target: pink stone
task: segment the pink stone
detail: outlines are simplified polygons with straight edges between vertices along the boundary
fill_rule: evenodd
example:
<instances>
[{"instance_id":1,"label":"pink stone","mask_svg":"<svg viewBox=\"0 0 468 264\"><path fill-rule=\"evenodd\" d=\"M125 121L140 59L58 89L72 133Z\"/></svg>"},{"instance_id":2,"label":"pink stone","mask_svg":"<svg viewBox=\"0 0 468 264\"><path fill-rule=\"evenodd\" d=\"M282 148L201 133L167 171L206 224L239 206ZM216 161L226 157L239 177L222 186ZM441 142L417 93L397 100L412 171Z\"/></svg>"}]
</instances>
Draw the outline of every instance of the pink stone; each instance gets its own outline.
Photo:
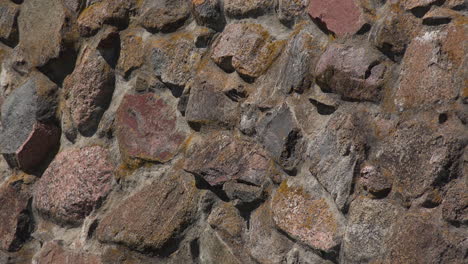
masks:
<instances>
[{"instance_id":1,"label":"pink stone","mask_svg":"<svg viewBox=\"0 0 468 264\"><path fill-rule=\"evenodd\" d=\"M178 129L176 111L161 98L159 98L153 94L142 94L140 95L126 95L123 100L117 112L117 136L121 152L125 158L135 158L152 161L162 162L166 162L173 158L186 138L186 133Z\"/></svg>"},{"instance_id":2,"label":"pink stone","mask_svg":"<svg viewBox=\"0 0 468 264\"><path fill-rule=\"evenodd\" d=\"M107 195L111 189L112 178L114 167L108 159L108 151L99 146L92 146L79 149L71 149L60 152L35 186L34 195L34 205L43 216L48 217L58 223L73 224L79 224Z\"/></svg>"},{"instance_id":3,"label":"pink stone","mask_svg":"<svg viewBox=\"0 0 468 264\"><path fill-rule=\"evenodd\" d=\"M310 0L309 7L309 14L312 18L316 19L325 24L327 28L338 36L342 36L349 33L353 34L359 30L364 24L361 11L360 9L354 0Z\"/></svg>"}]
</instances>

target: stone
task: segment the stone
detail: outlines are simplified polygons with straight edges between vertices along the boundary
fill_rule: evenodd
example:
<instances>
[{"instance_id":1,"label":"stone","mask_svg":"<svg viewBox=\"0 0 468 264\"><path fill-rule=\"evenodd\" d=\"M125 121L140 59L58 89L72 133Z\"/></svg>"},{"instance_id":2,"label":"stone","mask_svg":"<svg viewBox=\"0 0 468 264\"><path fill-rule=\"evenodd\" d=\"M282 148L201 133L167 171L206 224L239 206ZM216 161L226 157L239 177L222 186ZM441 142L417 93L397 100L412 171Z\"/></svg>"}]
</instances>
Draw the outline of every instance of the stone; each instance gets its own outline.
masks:
<instances>
[{"instance_id":1,"label":"stone","mask_svg":"<svg viewBox=\"0 0 468 264\"><path fill-rule=\"evenodd\" d=\"M372 263L377 260L382 256L389 245L387 245L385 239L390 232L398 215L402 213L403 209L386 200L374 200L363 197L359 197L352 202L349 210L348 223L341 250L341 258L344 263Z\"/></svg>"},{"instance_id":2,"label":"stone","mask_svg":"<svg viewBox=\"0 0 468 264\"><path fill-rule=\"evenodd\" d=\"M54 124L55 112L57 105L56 95L58 90L57 86L46 77L38 72L34 72L22 85L14 90L5 100L2 105L1 121L3 128L0 134L0 144L1 152L11 167L21 169L30 172L35 171L45 159L49 158L53 151L58 147L60 138L60 129Z\"/></svg>"},{"instance_id":3,"label":"stone","mask_svg":"<svg viewBox=\"0 0 468 264\"><path fill-rule=\"evenodd\" d=\"M187 137L184 127L179 124L176 109L170 105L168 101L151 93L133 95L129 94L125 95L117 111L116 126L117 129L116 133L120 150L125 160L134 159L138 159L163 163L172 159L178 152Z\"/></svg>"},{"instance_id":4,"label":"stone","mask_svg":"<svg viewBox=\"0 0 468 264\"><path fill-rule=\"evenodd\" d=\"M457 44L453 43L451 47L447 47L446 50L450 50L452 54L448 53L441 54L439 50L445 50L441 46L440 42L444 39L448 39L450 35L455 34L455 32L430 31L422 34L411 41L402 62L402 66L401 79L395 95L395 103L398 110L402 111L411 108L426 107L430 105L449 103L454 101L458 95L458 86L454 75L461 62L452 55L456 49L464 50L462 42ZM464 33L468 32L465 28ZM414 76L420 76L415 79ZM458 32L463 32L462 29Z\"/></svg>"},{"instance_id":5,"label":"stone","mask_svg":"<svg viewBox=\"0 0 468 264\"><path fill-rule=\"evenodd\" d=\"M279 20L284 24L287 25L291 25L303 15L305 14L310 0L279 0L278 3L278 12L277 10Z\"/></svg>"},{"instance_id":6,"label":"stone","mask_svg":"<svg viewBox=\"0 0 468 264\"><path fill-rule=\"evenodd\" d=\"M128 25L130 13L134 7L136 0L102 0L104 1L99 1L89 6L81 12L77 20L77 24L79 32L82 36L87 37L91 36L95 34L105 25L110 25L122 28L126 27Z\"/></svg>"},{"instance_id":7,"label":"stone","mask_svg":"<svg viewBox=\"0 0 468 264\"><path fill-rule=\"evenodd\" d=\"M144 53L145 49L144 38L144 30L136 28L130 28L120 33L121 43L121 47L119 59L116 68L118 73L127 78L129 77L131 73L142 66L144 62L145 55Z\"/></svg>"},{"instance_id":8,"label":"stone","mask_svg":"<svg viewBox=\"0 0 468 264\"><path fill-rule=\"evenodd\" d=\"M60 152L49 166L35 186L33 206L39 211L42 216L60 224L69 225L78 225L96 208L101 204L111 190L114 167L108 158L108 151L100 146L90 146L88 147L67 149Z\"/></svg>"},{"instance_id":9,"label":"stone","mask_svg":"<svg viewBox=\"0 0 468 264\"><path fill-rule=\"evenodd\" d=\"M45 65L51 61L65 60L72 59L64 57L71 55L64 52L68 49L72 49L69 44L74 40L72 23L66 22L72 20L71 15L63 5L62 0L53 0L45 2L38 0L27 0L21 6L21 11L18 18L19 38L19 44L18 48L32 67L40 67Z\"/></svg>"},{"instance_id":10,"label":"stone","mask_svg":"<svg viewBox=\"0 0 468 264\"><path fill-rule=\"evenodd\" d=\"M260 76L266 71L281 52L284 42L276 40L259 24L238 23L234 23L228 25L214 45L211 57L216 64L224 70L228 72L236 71L242 76L250 78L255 78Z\"/></svg>"},{"instance_id":11,"label":"stone","mask_svg":"<svg viewBox=\"0 0 468 264\"><path fill-rule=\"evenodd\" d=\"M196 21L198 25L205 26L213 29L217 31L222 31L226 23L223 12L220 0L192 0L192 8L194 15Z\"/></svg>"},{"instance_id":12,"label":"stone","mask_svg":"<svg viewBox=\"0 0 468 264\"><path fill-rule=\"evenodd\" d=\"M450 223L455 224L464 224L464 225L468 224L468 194L466 191L467 185L462 181L458 181L454 186L449 189L446 195L443 200L442 205L442 215L444 219Z\"/></svg>"},{"instance_id":13,"label":"stone","mask_svg":"<svg viewBox=\"0 0 468 264\"><path fill-rule=\"evenodd\" d=\"M253 17L257 17L262 15L268 12L274 8L274 1L268 0L250 0L246 1L238 0L226 0L224 4L226 13L229 17L238 18Z\"/></svg>"},{"instance_id":14,"label":"stone","mask_svg":"<svg viewBox=\"0 0 468 264\"><path fill-rule=\"evenodd\" d=\"M17 20L19 14L19 10L20 10L19 6L13 3L9 0L2 0L0 3L0 18L1 16L0 23L0 41L1 41L10 46L13 47L18 43L19 34Z\"/></svg>"},{"instance_id":15,"label":"stone","mask_svg":"<svg viewBox=\"0 0 468 264\"><path fill-rule=\"evenodd\" d=\"M435 0L404 0L400 2L400 4L404 9L409 10L413 10L417 8L420 8L427 7L435 3L437 1Z\"/></svg>"},{"instance_id":16,"label":"stone","mask_svg":"<svg viewBox=\"0 0 468 264\"><path fill-rule=\"evenodd\" d=\"M462 15L461 13L447 8L434 8L427 12L423 17L423 24L433 26L435 26L443 24L447 24L456 19L461 19Z\"/></svg>"},{"instance_id":17,"label":"stone","mask_svg":"<svg viewBox=\"0 0 468 264\"><path fill-rule=\"evenodd\" d=\"M190 15L190 1L182 0L145 0L142 4L140 10L139 24L146 29L152 33L161 32L167 33L172 32L176 30L183 25Z\"/></svg>"},{"instance_id":18,"label":"stone","mask_svg":"<svg viewBox=\"0 0 468 264\"><path fill-rule=\"evenodd\" d=\"M347 34L353 34L360 30L364 26L365 22L363 16L362 11L357 3L353 0L309 0L308 12L310 16L324 26L328 30L341 37Z\"/></svg>"},{"instance_id":19,"label":"stone","mask_svg":"<svg viewBox=\"0 0 468 264\"><path fill-rule=\"evenodd\" d=\"M293 238L315 249L333 254L337 249L341 243L345 228L345 221L344 217L338 210L332 201L326 196L325 192L311 174L303 174L292 179L284 180L276 191L272 196L271 205L274 221L277 227L285 232Z\"/></svg>"},{"instance_id":20,"label":"stone","mask_svg":"<svg viewBox=\"0 0 468 264\"><path fill-rule=\"evenodd\" d=\"M115 43L109 46L105 43L114 41L118 37L113 28L109 28L103 31L84 46L77 62L74 71L64 80L64 97L66 101L66 107L64 113L69 115L72 122L72 128L65 126L65 130L76 129L83 135L89 137L93 135L96 131L102 116L109 105L114 91L115 81L115 76L113 68L109 63L114 64L110 59L115 57L118 51L118 47L113 46Z\"/></svg>"},{"instance_id":21,"label":"stone","mask_svg":"<svg viewBox=\"0 0 468 264\"><path fill-rule=\"evenodd\" d=\"M230 200L240 201L242 203L247 204L253 204L262 200L263 196L263 191L261 187L253 186L245 184L234 182L226 182L223 186L223 190L226 194Z\"/></svg>"},{"instance_id":22,"label":"stone","mask_svg":"<svg viewBox=\"0 0 468 264\"><path fill-rule=\"evenodd\" d=\"M436 221L430 213L417 211L407 213L402 215L394 223L387 241L386 242L388 246L385 252L383 259L380 263L430 263L463 263L466 258L466 243L462 242L467 238L462 233L458 233L450 230L446 227L438 225Z\"/></svg>"},{"instance_id":23,"label":"stone","mask_svg":"<svg viewBox=\"0 0 468 264\"><path fill-rule=\"evenodd\" d=\"M358 46L338 44L331 44L322 55L317 63L315 71L317 81L323 91L328 92L337 93L345 100L352 100L378 102L380 101L380 92L384 83L385 75L387 68L385 61L378 52L370 47L363 45Z\"/></svg>"},{"instance_id":24,"label":"stone","mask_svg":"<svg viewBox=\"0 0 468 264\"><path fill-rule=\"evenodd\" d=\"M386 196L391 190L392 184L392 180L389 176L389 172L377 166L378 167L368 164L361 167L360 173L360 177L359 182L361 183L365 190L369 192L375 196L378 197Z\"/></svg>"},{"instance_id":25,"label":"stone","mask_svg":"<svg viewBox=\"0 0 468 264\"><path fill-rule=\"evenodd\" d=\"M266 150L268 150L277 163L283 167L286 171L293 171L301 159L302 147L302 133L288 105L284 104L265 113L266 114L259 119L256 128L259 140L263 145Z\"/></svg>"},{"instance_id":26,"label":"stone","mask_svg":"<svg viewBox=\"0 0 468 264\"><path fill-rule=\"evenodd\" d=\"M200 254L199 258L201 263L212 264L222 263L229 264L241 264L246 263L236 257L229 247L228 247L210 227L207 227L202 233L200 239Z\"/></svg>"},{"instance_id":27,"label":"stone","mask_svg":"<svg viewBox=\"0 0 468 264\"><path fill-rule=\"evenodd\" d=\"M12 180L6 182L0 186L0 216L2 220L0 223L0 249L6 251L18 251L27 240L29 239L30 235L34 228L32 214L30 211L30 204L32 196L31 193L30 188L27 184L23 184L21 180L16 181Z\"/></svg>"},{"instance_id":28,"label":"stone","mask_svg":"<svg viewBox=\"0 0 468 264\"><path fill-rule=\"evenodd\" d=\"M230 180L237 180L251 185L260 186L270 177L276 173L273 162L268 158L267 153L260 147L253 143L223 132L215 132L209 134L203 139L193 143L188 149L186 155L186 160L184 166L185 170L202 178L211 186L216 186L221 185Z\"/></svg>"},{"instance_id":29,"label":"stone","mask_svg":"<svg viewBox=\"0 0 468 264\"><path fill-rule=\"evenodd\" d=\"M40 264L62 263L85 264L102 264L101 260L99 256L82 252L76 252L68 250L61 245L61 241L52 241L46 243L38 254L35 258L35 263Z\"/></svg>"},{"instance_id":30,"label":"stone","mask_svg":"<svg viewBox=\"0 0 468 264\"><path fill-rule=\"evenodd\" d=\"M97 237L101 242L108 243L117 243L138 251L154 251L163 250L166 246L170 246L181 238L186 228L194 221L196 217L199 192L196 187L194 178L182 172L175 172L163 180L159 180L145 187L141 190L122 202L118 207L112 209L102 220L99 224L96 231Z\"/></svg>"},{"instance_id":31,"label":"stone","mask_svg":"<svg viewBox=\"0 0 468 264\"><path fill-rule=\"evenodd\" d=\"M334 263L330 260L327 260L320 257L320 256L313 252L303 246L297 244L287 253L286 258L286 264L294 264L298 263L311 264L330 264Z\"/></svg>"}]
</instances>

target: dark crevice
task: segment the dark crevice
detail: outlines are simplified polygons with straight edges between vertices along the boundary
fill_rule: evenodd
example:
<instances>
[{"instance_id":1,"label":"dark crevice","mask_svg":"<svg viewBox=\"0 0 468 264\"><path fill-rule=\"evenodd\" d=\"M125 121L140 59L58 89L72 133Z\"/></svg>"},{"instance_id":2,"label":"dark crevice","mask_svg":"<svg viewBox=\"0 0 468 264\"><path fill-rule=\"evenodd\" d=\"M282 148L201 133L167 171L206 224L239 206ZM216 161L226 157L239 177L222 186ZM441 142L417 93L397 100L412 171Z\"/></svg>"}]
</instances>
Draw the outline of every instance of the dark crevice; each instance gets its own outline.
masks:
<instances>
[{"instance_id":1,"label":"dark crevice","mask_svg":"<svg viewBox=\"0 0 468 264\"><path fill-rule=\"evenodd\" d=\"M94 220L89 227L87 234L87 238L90 239L92 238L96 230L98 225L98 221L96 220Z\"/></svg>"},{"instance_id":2,"label":"dark crevice","mask_svg":"<svg viewBox=\"0 0 468 264\"><path fill-rule=\"evenodd\" d=\"M182 96L185 89L185 86L181 85L171 84L172 83L163 82L165 86L166 85L169 88L171 92L174 97L179 98Z\"/></svg>"},{"instance_id":3,"label":"dark crevice","mask_svg":"<svg viewBox=\"0 0 468 264\"><path fill-rule=\"evenodd\" d=\"M235 102L238 102L247 97L247 94L243 91L239 91L235 89L228 90L230 91L225 92L225 95L230 99Z\"/></svg>"},{"instance_id":4,"label":"dark crevice","mask_svg":"<svg viewBox=\"0 0 468 264\"><path fill-rule=\"evenodd\" d=\"M419 18L421 18L430 10L431 6L420 6L412 9L410 11L413 15Z\"/></svg>"},{"instance_id":5,"label":"dark crevice","mask_svg":"<svg viewBox=\"0 0 468 264\"><path fill-rule=\"evenodd\" d=\"M387 57L394 62L400 62L406 49L406 47L404 48L402 52L394 52L393 49L393 45L385 42L386 43L383 43L382 47L378 47L379 51Z\"/></svg>"},{"instance_id":6,"label":"dark crevice","mask_svg":"<svg viewBox=\"0 0 468 264\"><path fill-rule=\"evenodd\" d=\"M325 22L318 18L312 18L313 23L323 32L328 35L336 36L335 35L335 33L328 29L328 28Z\"/></svg>"},{"instance_id":7,"label":"dark crevice","mask_svg":"<svg viewBox=\"0 0 468 264\"><path fill-rule=\"evenodd\" d=\"M202 125L200 123L188 121L188 124L191 129L197 132L200 132L201 128Z\"/></svg>"},{"instance_id":8,"label":"dark crevice","mask_svg":"<svg viewBox=\"0 0 468 264\"><path fill-rule=\"evenodd\" d=\"M355 33L358 35L363 35L370 31L372 26L368 23L366 23Z\"/></svg>"},{"instance_id":9,"label":"dark crevice","mask_svg":"<svg viewBox=\"0 0 468 264\"><path fill-rule=\"evenodd\" d=\"M452 20L451 18L447 17L438 18L436 17L433 17L429 18L423 19L423 25L432 26L436 26L450 23Z\"/></svg>"},{"instance_id":10,"label":"dark crevice","mask_svg":"<svg viewBox=\"0 0 468 264\"><path fill-rule=\"evenodd\" d=\"M238 74L241 78L241 79L247 83L251 84L254 83L256 78L254 77L253 77L239 73Z\"/></svg>"},{"instance_id":11,"label":"dark crevice","mask_svg":"<svg viewBox=\"0 0 468 264\"><path fill-rule=\"evenodd\" d=\"M66 77L73 72L77 58L78 54L74 49L68 48L61 52L58 58L54 58L49 61L44 65L38 68L39 71L45 75L52 81L59 86L62 87L63 82Z\"/></svg>"},{"instance_id":12,"label":"dark crevice","mask_svg":"<svg viewBox=\"0 0 468 264\"><path fill-rule=\"evenodd\" d=\"M223 190L221 185L217 186L213 186L208 183L201 175L188 171L187 172L193 174L196 182L196 187L199 189L205 190L209 190L215 194L215 195L223 201L228 202L229 200L228 196L227 195Z\"/></svg>"},{"instance_id":13,"label":"dark crevice","mask_svg":"<svg viewBox=\"0 0 468 264\"><path fill-rule=\"evenodd\" d=\"M120 52L121 48L120 43L120 36L118 32L113 32L99 42L97 49L106 62L107 62L114 70L116 66L120 56Z\"/></svg>"},{"instance_id":14,"label":"dark crevice","mask_svg":"<svg viewBox=\"0 0 468 264\"><path fill-rule=\"evenodd\" d=\"M197 263L200 255L200 243L198 239L195 239L190 242L190 249L192 260L196 263Z\"/></svg>"},{"instance_id":15,"label":"dark crevice","mask_svg":"<svg viewBox=\"0 0 468 264\"><path fill-rule=\"evenodd\" d=\"M448 119L448 115L445 113L441 113L440 115L439 113L438 122L440 124L444 124Z\"/></svg>"},{"instance_id":16,"label":"dark crevice","mask_svg":"<svg viewBox=\"0 0 468 264\"><path fill-rule=\"evenodd\" d=\"M313 99L309 99L310 102L316 107L317 111L320 115L330 115L334 113L337 110L336 107L324 104L317 101Z\"/></svg>"},{"instance_id":17,"label":"dark crevice","mask_svg":"<svg viewBox=\"0 0 468 264\"><path fill-rule=\"evenodd\" d=\"M380 61L375 61L371 63L368 67L365 73L365 74L364 78L367 79L371 76L372 72L372 69L376 66L380 64Z\"/></svg>"}]
</instances>

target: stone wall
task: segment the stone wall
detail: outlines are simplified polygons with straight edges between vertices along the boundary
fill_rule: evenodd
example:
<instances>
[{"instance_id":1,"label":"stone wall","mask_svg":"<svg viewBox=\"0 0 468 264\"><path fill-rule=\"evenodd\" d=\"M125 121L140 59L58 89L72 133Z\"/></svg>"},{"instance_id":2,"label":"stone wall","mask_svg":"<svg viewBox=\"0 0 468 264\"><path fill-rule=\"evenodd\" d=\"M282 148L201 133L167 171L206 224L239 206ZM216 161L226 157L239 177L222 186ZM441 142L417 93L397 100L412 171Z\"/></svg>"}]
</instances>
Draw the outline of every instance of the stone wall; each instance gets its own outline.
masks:
<instances>
[{"instance_id":1,"label":"stone wall","mask_svg":"<svg viewBox=\"0 0 468 264\"><path fill-rule=\"evenodd\" d=\"M141 264L158 263L235 264L409 263L467 263L468 245L468 58L468 33L467 2L463 0L84 0L0 0L0 123L0 264Z\"/></svg>"}]
</instances>

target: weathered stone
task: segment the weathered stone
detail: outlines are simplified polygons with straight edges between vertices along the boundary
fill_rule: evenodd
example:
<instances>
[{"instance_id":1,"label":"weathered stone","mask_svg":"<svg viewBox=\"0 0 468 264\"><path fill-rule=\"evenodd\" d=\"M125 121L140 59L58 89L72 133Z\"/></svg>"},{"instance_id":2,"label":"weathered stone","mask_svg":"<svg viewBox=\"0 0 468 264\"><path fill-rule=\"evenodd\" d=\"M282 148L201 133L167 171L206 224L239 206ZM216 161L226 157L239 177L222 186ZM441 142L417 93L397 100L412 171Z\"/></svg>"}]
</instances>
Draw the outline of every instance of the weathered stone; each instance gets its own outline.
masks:
<instances>
[{"instance_id":1,"label":"weathered stone","mask_svg":"<svg viewBox=\"0 0 468 264\"><path fill-rule=\"evenodd\" d=\"M468 200L467 185L462 181L457 181L459 182L449 189L442 203L442 215L445 220L451 223L457 224L461 223L467 225L468 223Z\"/></svg>"},{"instance_id":2,"label":"weathered stone","mask_svg":"<svg viewBox=\"0 0 468 264\"><path fill-rule=\"evenodd\" d=\"M162 250L165 246L169 246L180 239L188 225L193 222L196 216L199 193L195 186L195 180L188 174L181 172L176 172L176 174L169 175L167 178L147 186L123 202L107 214L100 223L96 231L98 239L102 242L111 242L121 244L133 249L140 251L145 251L150 250L155 251Z\"/></svg>"},{"instance_id":3,"label":"weathered stone","mask_svg":"<svg viewBox=\"0 0 468 264\"><path fill-rule=\"evenodd\" d=\"M294 21L295 21L304 14L309 3L309 0L279 0L278 3L278 17L281 22L286 25L290 25L294 23Z\"/></svg>"},{"instance_id":4,"label":"weathered stone","mask_svg":"<svg viewBox=\"0 0 468 264\"><path fill-rule=\"evenodd\" d=\"M213 29L217 31L222 31L226 23L223 13L221 4L220 0L192 0L192 8L194 13L195 19L199 25L208 27Z\"/></svg>"},{"instance_id":5,"label":"weathered stone","mask_svg":"<svg viewBox=\"0 0 468 264\"><path fill-rule=\"evenodd\" d=\"M277 227L284 231L289 235L315 249L331 253L336 251L341 242L344 232L345 220L334 204L325 194L325 192L311 174L305 174L289 180L285 180L276 191L271 201L271 206L273 213L273 218Z\"/></svg>"},{"instance_id":6,"label":"weathered stone","mask_svg":"<svg viewBox=\"0 0 468 264\"><path fill-rule=\"evenodd\" d=\"M73 40L73 28L69 20L72 20L71 15L63 5L62 0L52 0L44 2L40 0L29 0L21 5L21 11L18 18L19 34L19 49L25 57L28 62L34 67L38 67L43 66L51 60L66 60L71 58L64 58L70 55L65 53L65 51Z\"/></svg>"},{"instance_id":7,"label":"weathered stone","mask_svg":"<svg viewBox=\"0 0 468 264\"><path fill-rule=\"evenodd\" d=\"M239 201L243 203L249 204L260 201L263 197L263 191L261 187L253 186L245 184L234 182L226 182L223 186L223 190L226 194L230 200L234 200Z\"/></svg>"},{"instance_id":8,"label":"weathered stone","mask_svg":"<svg viewBox=\"0 0 468 264\"><path fill-rule=\"evenodd\" d=\"M137 95L125 95L117 112L116 124L117 128L117 137L121 153L125 159L139 159L164 163L172 159L179 151L187 136L186 133L178 122L176 109L170 105L167 101L151 93Z\"/></svg>"},{"instance_id":9,"label":"weathered stone","mask_svg":"<svg viewBox=\"0 0 468 264\"><path fill-rule=\"evenodd\" d=\"M84 7L86 0L62 0L65 7L66 7L71 11L76 13L77 12Z\"/></svg>"},{"instance_id":10,"label":"weathered stone","mask_svg":"<svg viewBox=\"0 0 468 264\"><path fill-rule=\"evenodd\" d=\"M60 137L60 129L51 122L54 118L57 105L56 96L57 90L57 86L40 73L34 72L22 85L14 90L5 100L2 105L2 122L3 129L0 135L0 144L1 152L11 167L19 168L23 170L30 171L36 170L43 161L48 158L58 145Z\"/></svg>"},{"instance_id":11,"label":"weathered stone","mask_svg":"<svg viewBox=\"0 0 468 264\"><path fill-rule=\"evenodd\" d=\"M230 17L238 18L251 17L257 17L266 13L273 9L275 5L275 1L267 0L250 0L246 1L240 0L225 0L224 6L226 11L226 14Z\"/></svg>"},{"instance_id":12,"label":"weathered stone","mask_svg":"<svg viewBox=\"0 0 468 264\"><path fill-rule=\"evenodd\" d=\"M412 40L404 57L400 82L395 95L395 103L400 111L410 108L416 108L430 105L446 103L453 101L458 97L458 85L454 77L455 71L461 63L451 54L464 50L462 43L454 43L449 49L451 53L441 53L440 50L444 50L441 44L442 39L448 39L450 35L457 33L452 31L450 33L438 31L426 32ZM464 31L466 33L466 29L459 29L458 34ZM459 49L459 51L454 50Z\"/></svg>"},{"instance_id":13,"label":"weathered stone","mask_svg":"<svg viewBox=\"0 0 468 264\"><path fill-rule=\"evenodd\" d=\"M9 0L2 0L0 3L0 40L5 43L13 47L18 43L19 34L17 24L17 19L19 12L19 6L13 3Z\"/></svg>"},{"instance_id":14,"label":"weathered stone","mask_svg":"<svg viewBox=\"0 0 468 264\"><path fill-rule=\"evenodd\" d=\"M404 1L400 1L400 4L404 9L409 10L413 10L417 8L421 8L428 7L436 2L436 0L402 0Z\"/></svg>"},{"instance_id":15,"label":"weathered stone","mask_svg":"<svg viewBox=\"0 0 468 264\"><path fill-rule=\"evenodd\" d=\"M186 112L186 120L193 125L201 126L212 125L217 125L227 127L234 127L238 121L239 110L238 103L229 98L224 89L229 87L228 78L225 73L211 62L206 62L209 64L202 68L197 74L191 86L190 95L187 103Z\"/></svg>"},{"instance_id":16,"label":"weathered stone","mask_svg":"<svg viewBox=\"0 0 468 264\"><path fill-rule=\"evenodd\" d=\"M21 179L17 181L11 180L0 186L0 217L3 221L0 221L0 249L7 251L16 251L21 248L24 242L26 242L33 230L33 222L32 215L30 211L31 192L28 186L22 183Z\"/></svg>"},{"instance_id":17,"label":"weathered stone","mask_svg":"<svg viewBox=\"0 0 468 264\"><path fill-rule=\"evenodd\" d=\"M396 4L392 4L388 1L381 11L381 16L372 27L369 36L369 41L372 43L381 51L391 59L395 61L400 61L410 41L418 34L421 29L421 22L414 16L411 13L405 12Z\"/></svg>"},{"instance_id":18,"label":"weathered stone","mask_svg":"<svg viewBox=\"0 0 468 264\"><path fill-rule=\"evenodd\" d=\"M266 149L270 152L272 157L287 171L293 171L301 159L302 147L302 134L294 117L288 105L284 104L279 107L267 113L258 121L256 129L260 141Z\"/></svg>"},{"instance_id":19,"label":"weathered stone","mask_svg":"<svg viewBox=\"0 0 468 264\"><path fill-rule=\"evenodd\" d=\"M400 217L393 225L390 236L386 242L388 246L384 255L383 261L379 262L387 264L394 263L449 263L460 264L466 262L466 243L462 242L467 238L461 233L457 233L444 226L438 225L435 219L428 212L408 212Z\"/></svg>"},{"instance_id":20,"label":"weathered stone","mask_svg":"<svg viewBox=\"0 0 468 264\"><path fill-rule=\"evenodd\" d=\"M94 208L98 207L103 200L111 190L114 167L108 159L108 151L99 146L92 146L79 149L71 149L65 150L59 153L47 169L35 187L33 205L42 215L58 223L75 225L81 223L84 218L91 213Z\"/></svg>"},{"instance_id":21,"label":"weathered stone","mask_svg":"<svg viewBox=\"0 0 468 264\"><path fill-rule=\"evenodd\" d=\"M61 241L52 241L47 243L43 246L41 250L35 258L35 263L40 264L67 263L80 264L100 264L102 263L100 259L97 255L89 254L82 252L76 252L65 249L61 244Z\"/></svg>"},{"instance_id":22,"label":"weathered stone","mask_svg":"<svg viewBox=\"0 0 468 264\"><path fill-rule=\"evenodd\" d=\"M221 185L230 180L235 180L249 183L260 187L265 181L275 173L274 165L264 150L254 143L240 139L227 133L221 132L210 134L205 138L199 142L194 142L189 148L186 155L187 157L184 167L185 170L201 177L212 186Z\"/></svg>"},{"instance_id":23,"label":"weathered stone","mask_svg":"<svg viewBox=\"0 0 468 264\"><path fill-rule=\"evenodd\" d=\"M106 24L123 28L128 24L130 12L135 4L135 0L105 0L94 3L81 12L81 13L77 20L77 23L80 34L87 37L95 34Z\"/></svg>"},{"instance_id":24,"label":"weathered stone","mask_svg":"<svg viewBox=\"0 0 468 264\"><path fill-rule=\"evenodd\" d=\"M459 18L460 20L463 15L459 12L446 8L436 8L432 9L424 15L423 20L423 24L432 26L431 25L435 26L448 23L455 19Z\"/></svg>"},{"instance_id":25,"label":"weathered stone","mask_svg":"<svg viewBox=\"0 0 468 264\"><path fill-rule=\"evenodd\" d=\"M312 18L318 21L318 23L323 23L326 28L338 36L343 36L347 34L353 34L360 30L365 23L362 12L358 4L353 0L309 0L309 13Z\"/></svg>"},{"instance_id":26,"label":"weathered stone","mask_svg":"<svg viewBox=\"0 0 468 264\"><path fill-rule=\"evenodd\" d=\"M142 4L140 11L141 14L139 18L139 22L144 28L153 33L160 32L171 32L176 30L183 25L190 15L190 1L182 0L145 0Z\"/></svg>"},{"instance_id":27,"label":"weathered stone","mask_svg":"<svg viewBox=\"0 0 468 264\"><path fill-rule=\"evenodd\" d=\"M366 164L361 168L359 181L366 190L375 196L379 197L384 196L390 192L392 185L392 180L389 176L389 172L377 166L378 167L368 164Z\"/></svg>"},{"instance_id":28,"label":"weathered stone","mask_svg":"<svg viewBox=\"0 0 468 264\"><path fill-rule=\"evenodd\" d=\"M115 76L112 66L116 64L110 60L115 58L118 49L112 41L118 37L113 28L109 28L103 31L83 47L75 68L72 74L67 77L64 82L64 89L66 104L65 114L69 113L73 128L76 128L83 136L91 136L95 133L102 115L109 105L114 90ZM70 129L65 125L65 130Z\"/></svg>"},{"instance_id":29,"label":"weathered stone","mask_svg":"<svg viewBox=\"0 0 468 264\"><path fill-rule=\"evenodd\" d=\"M341 250L341 258L344 263L371 263L379 258L385 251L388 246L385 242L385 238L389 234L397 216L404 210L385 200L374 200L362 197L360 197L356 200L354 200L349 209L348 223Z\"/></svg>"},{"instance_id":30,"label":"weathered stone","mask_svg":"<svg viewBox=\"0 0 468 264\"><path fill-rule=\"evenodd\" d=\"M375 50L365 45L357 46L337 44L331 44L321 57L317 64L315 71L317 81L321 87L326 92L331 92L339 94L344 100L354 100L378 102L380 99L380 91L384 82L385 73L387 68L381 55Z\"/></svg>"},{"instance_id":31,"label":"weathered stone","mask_svg":"<svg viewBox=\"0 0 468 264\"><path fill-rule=\"evenodd\" d=\"M334 263L330 260L327 260L322 258L318 255L307 248L298 244L297 244L287 253L286 258L286 264L294 264L298 263L305 264L330 264Z\"/></svg>"},{"instance_id":32,"label":"weathered stone","mask_svg":"<svg viewBox=\"0 0 468 264\"><path fill-rule=\"evenodd\" d=\"M143 65L145 56L144 49L144 30L136 28L131 28L120 33L121 43L121 47L119 59L117 66L117 70L122 76L127 77L135 70L139 68Z\"/></svg>"},{"instance_id":33,"label":"weathered stone","mask_svg":"<svg viewBox=\"0 0 468 264\"><path fill-rule=\"evenodd\" d=\"M281 52L283 45L283 41L275 41L273 37L259 24L234 23L227 26L217 41L214 45L211 57L216 64L226 71L231 72L235 70L241 75L252 78L256 78L264 73Z\"/></svg>"},{"instance_id":34,"label":"weathered stone","mask_svg":"<svg viewBox=\"0 0 468 264\"><path fill-rule=\"evenodd\" d=\"M219 237L212 229L208 227L202 233L200 240L200 254L199 258L201 263L212 264L224 263L227 264L244 264L244 262L236 257L230 249Z\"/></svg>"}]
</instances>

